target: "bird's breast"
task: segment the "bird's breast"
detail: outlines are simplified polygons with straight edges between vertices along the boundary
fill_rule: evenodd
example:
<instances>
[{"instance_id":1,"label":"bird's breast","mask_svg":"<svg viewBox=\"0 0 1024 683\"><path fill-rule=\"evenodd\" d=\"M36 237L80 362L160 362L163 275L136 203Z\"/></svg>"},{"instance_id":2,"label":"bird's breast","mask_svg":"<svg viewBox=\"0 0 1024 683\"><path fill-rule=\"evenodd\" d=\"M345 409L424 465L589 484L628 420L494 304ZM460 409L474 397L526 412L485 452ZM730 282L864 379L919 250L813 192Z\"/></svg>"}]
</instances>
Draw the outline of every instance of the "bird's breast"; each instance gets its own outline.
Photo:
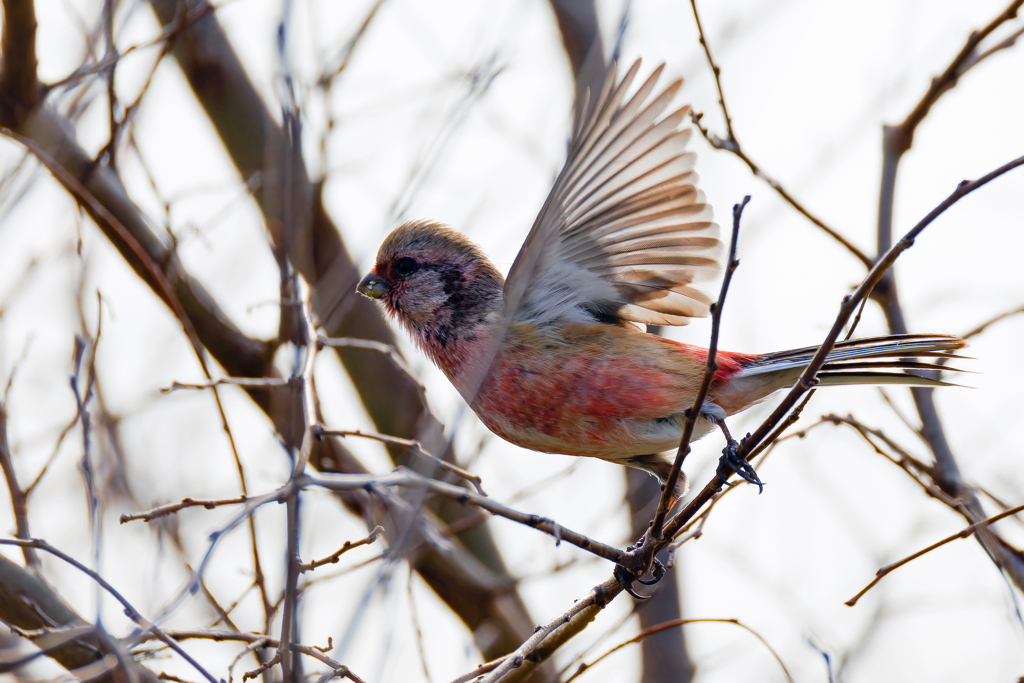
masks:
<instances>
[{"instance_id":1,"label":"bird's breast","mask_svg":"<svg viewBox=\"0 0 1024 683\"><path fill-rule=\"evenodd\" d=\"M471 404L486 426L503 438L523 447L547 452L615 458L657 452L673 447L681 433L681 414L692 400L700 381L704 360L682 351L677 344L632 330L610 325L575 324L555 327L541 327L520 323L509 326Z\"/></svg>"}]
</instances>

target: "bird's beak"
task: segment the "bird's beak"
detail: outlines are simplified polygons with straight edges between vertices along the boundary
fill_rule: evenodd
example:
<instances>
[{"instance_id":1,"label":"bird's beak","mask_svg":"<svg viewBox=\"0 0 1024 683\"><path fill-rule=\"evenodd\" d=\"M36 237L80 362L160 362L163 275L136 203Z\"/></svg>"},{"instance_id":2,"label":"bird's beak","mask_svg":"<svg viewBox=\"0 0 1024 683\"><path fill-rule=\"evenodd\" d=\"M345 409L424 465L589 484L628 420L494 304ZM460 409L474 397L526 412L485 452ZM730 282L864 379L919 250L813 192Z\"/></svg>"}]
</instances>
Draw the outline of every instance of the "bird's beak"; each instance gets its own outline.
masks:
<instances>
[{"instance_id":1,"label":"bird's beak","mask_svg":"<svg viewBox=\"0 0 1024 683\"><path fill-rule=\"evenodd\" d=\"M357 287L357 292L371 299L378 299L384 294L387 283L385 279L373 273L370 273L360 281Z\"/></svg>"}]
</instances>

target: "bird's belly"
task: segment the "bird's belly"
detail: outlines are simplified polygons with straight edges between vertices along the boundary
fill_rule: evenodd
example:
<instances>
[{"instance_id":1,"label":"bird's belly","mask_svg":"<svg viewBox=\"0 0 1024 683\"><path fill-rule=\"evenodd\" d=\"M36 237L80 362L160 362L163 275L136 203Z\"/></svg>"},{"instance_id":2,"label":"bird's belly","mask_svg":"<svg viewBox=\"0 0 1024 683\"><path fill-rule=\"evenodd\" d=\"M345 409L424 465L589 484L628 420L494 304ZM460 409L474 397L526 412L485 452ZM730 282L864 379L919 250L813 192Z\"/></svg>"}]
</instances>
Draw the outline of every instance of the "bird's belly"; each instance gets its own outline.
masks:
<instances>
[{"instance_id":1,"label":"bird's belly","mask_svg":"<svg viewBox=\"0 0 1024 683\"><path fill-rule=\"evenodd\" d=\"M525 448L545 452L616 459L661 452L678 447L683 425L683 412L692 399L687 380L639 349L611 349L601 346L559 341L538 350L535 344L504 345L471 405L489 429L508 441ZM694 439L703 436L712 426L699 419Z\"/></svg>"},{"instance_id":2,"label":"bird's belly","mask_svg":"<svg viewBox=\"0 0 1024 683\"><path fill-rule=\"evenodd\" d=\"M565 416L564 420L554 423L531 420L510 420L506 416L478 411L478 415L490 430L507 441L524 448L541 452L594 457L610 460L621 460L636 456L670 451L678 448L682 433L682 415L676 415L669 418L653 420L603 419L585 415ZM696 426L692 440L700 439L714 426L701 418Z\"/></svg>"}]
</instances>

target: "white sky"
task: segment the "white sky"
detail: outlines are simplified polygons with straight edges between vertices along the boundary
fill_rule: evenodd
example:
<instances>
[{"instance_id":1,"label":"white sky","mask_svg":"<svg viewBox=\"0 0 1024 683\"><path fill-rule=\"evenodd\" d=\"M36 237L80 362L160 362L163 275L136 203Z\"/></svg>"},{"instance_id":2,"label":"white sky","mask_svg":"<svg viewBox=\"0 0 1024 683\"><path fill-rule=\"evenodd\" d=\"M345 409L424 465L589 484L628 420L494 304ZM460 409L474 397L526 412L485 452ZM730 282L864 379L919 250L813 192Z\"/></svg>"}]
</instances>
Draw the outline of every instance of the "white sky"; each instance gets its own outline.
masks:
<instances>
[{"instance_id":1,"label":"white sky","mask_svg":"<svg viewBox=\"0 0 1024 683\"><path fill-rule=\"evenodd\" d=\"M326 104L311 85L322 62L332 63L371 3L298 0L292 4L289 55L305 111L306 152L311 174L327 176L327 205L356 261L368 267L381 240L402 218L433 218L460 228L507 271L562 161L570 117L572 81L550 10L542 0L386 2L332 93L336 125L320 155ZM825 426L778 449L763 469L764 496L745 486L721 503L698 539L680 552L686 617L738 618L767 638L799 681L827 680L823 660L807 640L838 658L853 650L843 681L1006 681L1024 673L1024 644L1005 582L974 540L953 543L892 574L853 609L842 605L882 566L962 528L963 519L932 499L848 430ZM129 479L145 506L178 498L236 496L238 480L209 396L159 393L157 388L201 375L171 316L49 178L37 171L37 184L11 209L11 189L0 198L0 362L5 378L31 340L10 395L11 433L23 479L34 478L75 409L67 383L80 283L89 330L95 335L97 288L106 302L98 365L106 402L122 421ZM741 0L700 5L739 140L749 154L818 216L873 254L883 124L900 121L974 30L996 15L1005 2L934 0L840 2ZM247 333L268 338L276 332L278 277L261 220L176 67L169 60L159 69L136 121L135 136L169 211L184 262ZM821 341L843 297L864 275L860 263L785 204L736 159L694 137L704 188L724 223L743 194L751 194L739 247L742 260L726 308L721 346L738 352L772 351ZM968 197L933 224L899 263L901 294L911 331L959 333L1024 302L1020 263L1024 171L1017 170ZM1024 46L979 65L933 109L900 167L895 232L901 235L956 187L1024 153ZM1022 316L973 339L965 389L942 390L937 399L966 479L1015 506L1024 499L1019 437ZM668 77L685 76L683 94L715 132L724 132L713 81L699 48L688 2L634 1L622 52L625 62L643 56L644 73L666 60ZM497 519L491 526L537 622L545 622L610 574L609 565L521 526ZM489 436L428 361L406 346L409 363L425 381L433 410L454 432L463 455L483 448L470 465L500 501L574 464L570 458L525 452ZM337 657L373 683L422 680L413 634L406 630L408 571L398 566L387 590L374 592L355 639ZM584 460L575 473L514 504L609 543L627 544L620 469ZM151 616L184 580L180 562L141 525L116 526L119 502L105 524L103 573ZM75 431L33 501L34 533L85 560L90 543L80 475L81 437ZM700 681L784 680L769 653L750 635L732 626L705 624L685 627ZM230 0L217 13L256 83L269 102L277 103L281 71L274 40L282 9L276 0ZM46 82L63 78L81 62L84 48L76 13L93 26L101 4L93 0L39 0L39 70ZM304 604L303 641L340 643L379 567L372 565L311 590ZM413 586L433 679L450 680L480 662L471 637L416 577ZM269 490L287 477L287 461L263 417L239 392L223 392L254 492ZM924 447L870 387L820 391L805 413L805 426L824 413L853 414L925 457ZM323 556L365 532L325 494L309 495L303 557ZM335 359L321 355L316 382L331 426L372 429ZM230 603L247 581L248 540L236 533L217 553L210 587ZM231 516L220 510L181 514L186 559L197 563L209 534ZM85 617L95 614L95 592L86 579L52 561L45 565L56 585ZM134 153L122 154L122 174L132 196L158 225L167 221ZM121 7L121 48L151 39L159 29L144 3ZM134 99L157 54L152 47L124 59L117 72L121 99ZM81 144L94 151L106 143L105 97L97 86L79 127ZM630 603L621 597L561 656L564 663L623 618ZM640 651L632 647L587 675L594 680L633 681ZM709 478L721 444L714 434L697 445L687 470L700 485ZM463 108L467 73L492 59L501 72L481 98ZM258 516L267 558L280 558L284 510L266 509ZM187 648L220 672L237 650L191 642ZM376 472L390 469L378 445L346 442ZM600 3L606 38L614 39L622 3ZM167 626L196 627L208 614L190 603ZM733 432L752 430L772 406L762 405L735 421ZM677 339L704 344L709 325L699 323L671 333ZM104 622L116 633L127 626L111 600L104 601ZM869 306L859 334L882 333L883 319ZM632 620L586 658L636 633ZM0 164L14 166L22 150L2 141ZM257 603L249 596L237 613L256 624ZM1024 535L1012 521L999 527L1020 545ZM908 392L892 390L897 405L912 414ZM167 670L194 681L195 673L176 663ZM282 567L271 564L267 575L278 586ZM40 262L24 281L25 264L34 257ZM551 576L552 564L575 563Z\"/></svg>"}]
</instances>

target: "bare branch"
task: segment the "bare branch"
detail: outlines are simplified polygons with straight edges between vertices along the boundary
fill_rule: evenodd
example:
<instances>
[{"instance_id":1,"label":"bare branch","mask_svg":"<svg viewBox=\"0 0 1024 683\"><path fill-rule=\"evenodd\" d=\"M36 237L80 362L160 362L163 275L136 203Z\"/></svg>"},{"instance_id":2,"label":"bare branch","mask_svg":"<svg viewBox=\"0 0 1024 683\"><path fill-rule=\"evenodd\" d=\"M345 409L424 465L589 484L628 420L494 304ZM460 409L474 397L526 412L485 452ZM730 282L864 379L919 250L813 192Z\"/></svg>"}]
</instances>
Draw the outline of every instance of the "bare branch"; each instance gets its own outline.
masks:
<instances>
[{"instance_id":1,"label":"bare branch","mask_svg":"<svg viewBox=\"0 0 1024 683\"><path fill-rule=\"evenodd\" d=\"M706 39L695 0L690 0L692 10L698 31L699 41L704 50L707 61L713 73L719 97L719 104L725 120L727 135L727 142L736 143L736 138L733 131L731 118L725 101L723 89L721 83L721 70L714 61L710 51L710 47Z\"/></svg>"},{"instance_id":2,"label":"bare branch","mask_svg":"<svg viewBox=\"0 0 1024 683\"><path fill-rule=\"evenodd\" d=\"M195 500L191 498L183 498L181 502L158 507L144 513L128 514L122 514L119 519L120 524L138 520L149 522L176 513L181 510L193 507L202 507L209 510L222 506L244 504L251 501L250 497L243 495L237 498L214 500Z\"/></svg>"},{"instance_id":3,"label":"bare branch","mask_svg":"<svg viewBox=\"0 0 1024 683\"><path fill-rule=\"evenodd\" d=\"M980 529L1008 517L1024 512L1024 505L1020 505L970 525L962 530L935 543L900 560L881 568L877 571L876 576L869 584L852 598L843 604L853 607L857 601L887 575L896 569L946 544L959 539L967 538Z\"/></svg>"},{"instance_id":4,"label":"bare branch","mask_svg":"<svg viewBox=\"0 0 1024 683\"><path fill-rule=\"evenodd\" d=\"M655 541L664 541L662 533L664 521L669 509L669 504L674 496L674 489L680 473L682 464L688 452L693 432L712 382L718 370L717 355L717 347L724 304L733 275L740 262L736 257L742 212L751 197L746 195L742 202L733 206L733 226L729 254L718 300L712 307L712 330L703 377L699 388L691 406L686 410L682 436L673 465L667 478L651 528L650 538Z\"/></svg>"},{"instance_id":5,"label":"bare branch","mask_svg":"<svg viewBox=\"0 0 1024 683\"><path fill-rule=\"evenodd\" d=\"M0 105L9 110L8 115L19 121L37 102L40 90L37 77L36 34L37 24L34 4L34 0L3 0L2 62L0 69Z\"/></svg>"},{"instance_id":6,"label":"bare branch","mask_svg":"<svg viewBox=\"0 0 1024 683\"><path fill-rule=\"evenodd\" d=\"M706 58L714 76L719 98L719 104L725 121L727 133L725 139L716 136L701 124L701 114L692 114L691 119L704 138L715 148L731 152L745 163L754 175L764 181L798 212L842 245L869 269L873 262L867 255L839 233L812 214L786 190L781 184L766 173L744 152L734 133L731 117L726 105L720 76L722 70L713 60L708 42L705 36L695 0L691 0L691 5L699 35L699 40L705 52Z\"/></svg>"},{"instance_id":7,"label":"bare branch","mask_svg":"<svg viewBox=\"0 0 1024 683\"><path fill-rule=\"evenodd\" d=\"M512 653L479 679L479 683L514 683L528 680L538 665L549 657L562 645L580 632L624 589L617 579L611 578L591 589L587 595L577 601L567 610L543 626L537 628L534 634Z\"/></svg>"},{"instance_id":8,"label":"bare branch","mask_svg":"<svg viewBox=\"0 0 1024 683\"><path fill-rule=\"evenodd\" d=\"M29 529L28 506L28 496L21 488L15 471L10 449L7 425L8 417L5 403L0 400L0 466L3 470L10 496L17 529L17 537L21 539L28 539L32 536ZM32 548L24 547L22 549L27 565L36 569L40 568L40 562L38 556Z\"/></svg>"},{"instance_id":9,"label":"bare branch","mask_svg":"<svg viewBox=\"0 0 1024 683\"><path fill-rule=\"evenodd\" d=\"M777 652L760 633L736 619L725 619L702 618L698 619L678 619L662 623L643 630L632 638L614 647L590 663L582 663L574 674L567 679L565 683L570 683L585 672L616 652L632 644L640 643L650 636L671 628L675 628L686 624L701 623L721 623L732 624L744 629L755 637L766 647L776 660L788 682L793 683L794 679Z\"/></svg>"},{"instance_id":10,"label":"bare branch","mask_svg":"<svg viewBox=\"0 0 1024 683\"><path fill-rule=\"evenodd\" d=\"M983 28L973 31L961 49L941 74L932 79L928 89L914 108L899 126L886 127L886 154L894 154L898 157L910 149L917 126L925 119L933 105L947 92L956 86L960 77L972 66L984 58L975 54L981 42L1001 25L1015 18L1024 0L1013 0L1003 11Z\"/></svg>"},{"instance_id":11,"label":"bare branch","mask_svg":"<svg viewBox=\"0 0 1024 683\"><path fill-rule=\"evenodd\" d=\"M226 377L203 383L181 383L176 381L169 387L160 388L161 393L171 393L175 391L184 389L201 390L210 389L220 386L237 386L247 388L257 388L266 389L286 386L290 383L287 379L270 377L258 378L248 378Z\"/></svg>"},{"instance_id":12,"label":"bare branch","mask_svg":"<svg viewBox=\"0 0 1024 683\"><path fill-rule=\"evenodd\" d=\"M357 547L374 543L380 534L384 532L384 528L378 525L374 529L371 534L364 538L354 542L346 541L341 548L325 558L308 563L299 565L300 574L328 564L336 564L342 555L351 550Z\"/></svg>"},{"instance_id":13,"label":"bare branch","mask_svg":"<svg viewBox=\"0 0 1024 683\"><path fill-rule=\"evenodd\" d=\"M443 460L425 451L419 441L389 436L357 430L352 431L319 429L318 435L342 437L352 436L365 438L387 444L405 447L412 449L418 454L431 460L440 467L472 483L478 494L485 497L486 493L482 488L482 478L458 466Z\"/></svg>"},{"instance_id":14,"label":"bare branch","mask_svg":"<svg viewBox=\"0 0 1024 683\"><path fill-rule=\"evenodd\" d=\"M187 640L196 639L209 640L217 642L232 641L243 642L251 644L262 643L256 647L280 648L280 641L263 634L218 630L168 630L163 633L168 637L175 640ZM348 670L348 668L325 654L332 647L322 648L291 643L291 649L302 654L313 658L331 667L332 671L339 672L334 675L349 678L357 683L364 683L363 680ZM151 640L157 638L155 634L148 632L140 635L141 641ZM255 679L256 675L248 677Z\"/></svg>"},{"instance_id":15,"label":"bare branch","mask_svg":"<svg viewBox=\"0 0 1024 683\"><path fill-rule=\"evenodd\" d=\"M965 196L1011 170L1024 164L1024 155L971 182L964 181L942 202L930 212L882 257L875 264L862 282L853 293L844 297L839 313L828 335L801 376L773 413L750 435L743 439L739 448L739 456L749 458L751 454L782 421L805 393L816 385L816 376L843 329L859 305L892 266L901 253L912 246L917 236L948 208ZM717 475L674 517L666 525L665 537L672 537L716 494L718 486Z\"/></svg>"},{"instance_id":16,"label":"bare branch","mask_svg":"<svg viewBox=\"0 0 1024 683\"><path fill-rule=\"evenodd\" d=\"M80 617L35 573L0 556L0 620L33 641L46 637L47 633L77 629L85 629L80 636L46 654L69 671L78 671L111 657L125 665L125 669L116 669L105 674L99 671L95 672L97 683L130 683L130 678L143 683L154 683L156 679L154 674L130 658L123 657L116 643Z\"/></svg>"},{"instance_id":17,"label":"bare branch","mask_svg":"<svg viewBox=\"0 0 1024 683\"><path fill-rule=\"evenodd\" d=\"M124 609L124 613L135 623L164 642L211 683L220 683L187 653L162 632L160 628L147 620L115 589L101 576L78 561L40 539L0 539L0 545L13 545L21 547L30 547L38 549L53 555L87 575L120 603Z\"/></svg>"},{"instance_id":18,"label":"bare branch","mask_svg":"<svg viewBox=\"0 0 1024 683\"><path fill-rule=\"evenodd\" d=\"M962 338L967 339L979 335L992 325L1012 316L1019 314L1024 313L1024 305L1008 311L1004 312L993 317L961 335Z\"/></svg>"},{"instance_id":19,"label":"bare branch","mask_svg":"<svg viewBox=\"0 0 1024 683\"><path fill-rule=\"evenodd\" d=\"M307 477L297 480L297 485L304 487L317 486L330 490L350 490L364 488L368 486L386 487L399 486L425 489L435 494L486 510L491 513L539 530L552 536L557 542L566 541L600 557L620 564L626 555L619 549L592 539L546 518L512 509L487 497L472 493L466 489L444 482L424 477L412 471L399 467L392 474L379 477L368 476L320 477Z\"/></svg>"}]
</instances>

